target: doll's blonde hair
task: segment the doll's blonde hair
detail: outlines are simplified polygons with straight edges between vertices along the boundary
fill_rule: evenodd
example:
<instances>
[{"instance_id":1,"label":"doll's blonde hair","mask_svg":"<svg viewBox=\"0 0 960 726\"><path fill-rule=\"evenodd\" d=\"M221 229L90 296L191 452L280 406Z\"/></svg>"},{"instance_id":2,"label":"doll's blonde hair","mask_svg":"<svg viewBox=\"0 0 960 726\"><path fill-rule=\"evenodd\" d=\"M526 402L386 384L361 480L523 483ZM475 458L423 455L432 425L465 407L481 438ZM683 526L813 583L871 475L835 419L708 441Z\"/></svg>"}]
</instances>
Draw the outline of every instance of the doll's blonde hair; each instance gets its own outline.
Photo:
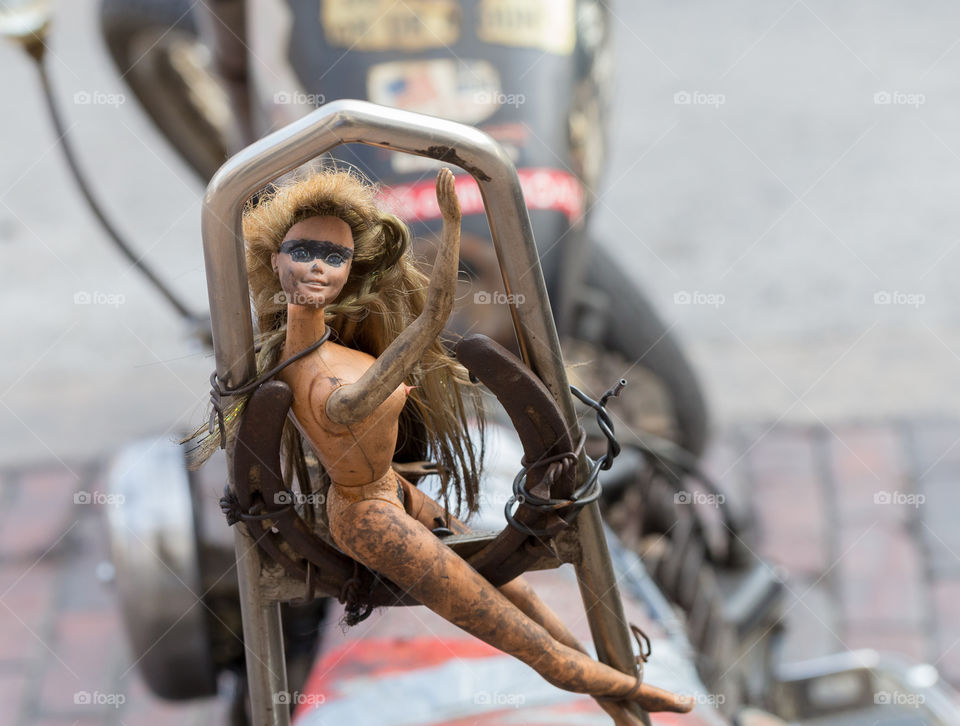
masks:
<instances>
[{"instance_id":1,"label":"doll's blonde hair","mask_svg":"<svg viewBox=\"0 0 960 726\"><path fill-rule=\"evenodd\" d=\"M329 169L297 178L265 193L244 209L243 227L250 292L259 333L258 373L269 369L277 363L286 338L287 306L279 279L272 267L271 256L278 251L287 231L298 222L314 216L334 216L349 224L355 247L348 280L336 301L325 308L325 321L335 341L377 357L423 311L428 278L417 269L410 249L411 235L408 227L397 217L377 208L377 188L354 171ZM431 343L405 383L415 386L401 415L398 447L423 459L429 456L440 466L443 498L447 500L453 482L457 510L463 505L472 513L478 506L478 486L482 452L476 452L467 430L470 420L482 430L483 420L479 393L470 382L466 370L449 355L440 340ZM219 446L219 432L206 437L191 454L198 466ZM236 428L241 400L227 416L228 438ZM284 440L296 443L300 435L288 421Z\"/></svg>"}]
</instances>

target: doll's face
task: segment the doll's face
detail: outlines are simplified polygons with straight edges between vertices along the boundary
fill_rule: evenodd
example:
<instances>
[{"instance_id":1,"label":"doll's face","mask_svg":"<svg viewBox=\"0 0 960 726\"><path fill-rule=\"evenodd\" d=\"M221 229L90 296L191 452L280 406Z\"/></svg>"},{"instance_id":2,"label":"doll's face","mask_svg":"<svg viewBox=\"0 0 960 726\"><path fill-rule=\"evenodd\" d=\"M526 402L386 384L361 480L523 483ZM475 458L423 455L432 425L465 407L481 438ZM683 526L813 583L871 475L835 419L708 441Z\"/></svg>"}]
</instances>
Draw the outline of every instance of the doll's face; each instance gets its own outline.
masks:
<instances>
[{"instance_id":1,"label":"doll's face","mask_svg":"<svg viewBox=\"0 0 960 726\"><path fill-rule=\"evenodd\" d=\"M314 216L297 223L289 229L277 253L272 253L271 262L277 274L288 303L322 308L336 300L348 279L354 247L351 230L348 224L339 218L330 216Z\"/></svg>"}]
</instances>

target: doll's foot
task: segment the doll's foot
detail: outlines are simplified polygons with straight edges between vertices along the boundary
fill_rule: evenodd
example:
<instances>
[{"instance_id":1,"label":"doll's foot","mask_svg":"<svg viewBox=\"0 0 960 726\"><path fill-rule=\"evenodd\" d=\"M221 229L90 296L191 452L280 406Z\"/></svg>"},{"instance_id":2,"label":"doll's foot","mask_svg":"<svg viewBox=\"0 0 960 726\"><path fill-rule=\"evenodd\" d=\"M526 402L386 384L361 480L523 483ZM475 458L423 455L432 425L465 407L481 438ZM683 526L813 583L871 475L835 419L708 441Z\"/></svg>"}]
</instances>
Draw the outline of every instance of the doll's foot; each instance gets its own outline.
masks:
<instances>
[{"instance_id":1,"label":"doll's foot","mask_svg":"<svg viewBox=\"0 0 960 726\"><path fill-rule=\"evenodd\" d=\"M438 172L436 184L436 194L439 207L444 220L458 222L461 217L461 211L458 198L455 189L455 178L450 169L444 168Z\"/></svg>"},{"instance_id":2,"label":"doll's foot","mask_svg":"<svg viewBox=\"0 0 960 726\"><path fill-rule=\"evenodd\" d=\"M649 712L665 712L686 713L692 710L694 703L693 697L679 695L663 689L644 683L639 678L637 682L629 692L618 696L595 697L598 701L619 702L633 701L637 703L645 710Z\"/></svg>"}]
</instances>

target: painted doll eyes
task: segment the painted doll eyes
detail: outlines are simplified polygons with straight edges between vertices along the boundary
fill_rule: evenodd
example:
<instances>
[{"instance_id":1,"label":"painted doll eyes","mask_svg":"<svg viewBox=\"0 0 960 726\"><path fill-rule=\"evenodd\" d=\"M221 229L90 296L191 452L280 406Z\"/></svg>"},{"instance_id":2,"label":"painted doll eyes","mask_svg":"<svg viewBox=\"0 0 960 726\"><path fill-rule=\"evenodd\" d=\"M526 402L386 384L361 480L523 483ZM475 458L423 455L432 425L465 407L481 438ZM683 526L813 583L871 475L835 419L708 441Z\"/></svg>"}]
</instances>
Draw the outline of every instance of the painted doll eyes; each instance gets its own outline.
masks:
<instances>
[{"instance_id":1,"label":"painted doll eyes","mask_svg":"<svg viewBox=\"0 0 960 726\"><path fill-rule=\"evenodd\" d=\"M316 259L320 260L332 267L340 267L351 259L352 254L350 250L340 245L326 241L304 240L294 240L283 243L279 251L288 254L293 262L300 263L307 263Z\"/></svg>"},{"instance_id":2,"label":"painted doll eyes","mask_svg":"<svg viewBox=\"0 0 960 726\"><path fill-rule=\"evenodd\" d=\"M300 263L307 262L311 260L313 256L309 251L302 247L298 247L289 252L292 261Z\"/></svg>"},{"instance_id":3,"label":"painted doll eyes","mask_svg":"<svg viewBox=\"0 0 960 726\"><path fill-rule=\"evenodd\" d=\"M328 252L326 254L309 250L299 246L290 252L290 257L294 262L303 263L309 262L315 259L319 259L334 267L341 267L348 259L342 254L338 252Z\"/></svg>"}]
</instances>

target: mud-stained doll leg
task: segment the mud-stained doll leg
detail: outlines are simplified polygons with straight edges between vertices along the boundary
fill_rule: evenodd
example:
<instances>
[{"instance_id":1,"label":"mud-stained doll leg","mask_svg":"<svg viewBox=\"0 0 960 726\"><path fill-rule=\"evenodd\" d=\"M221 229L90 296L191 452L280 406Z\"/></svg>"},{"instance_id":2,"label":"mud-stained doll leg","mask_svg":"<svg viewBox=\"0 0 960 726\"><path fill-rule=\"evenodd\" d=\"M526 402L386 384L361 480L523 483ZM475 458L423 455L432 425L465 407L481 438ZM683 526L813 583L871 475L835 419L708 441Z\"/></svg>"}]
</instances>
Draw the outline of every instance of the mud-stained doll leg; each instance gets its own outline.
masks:
<instances>
[{"instance_id":1,"label":"mud-stained doll leg","mask_svg":"<svg viewBox=\"0 0 960 726\"><path fill-rule=\"evenodd\" d=\"M566 625L536 593L523 577L518 577L499 588L500 592L524 614L546 630L556 640L570 648L586 654L586 650ZM404 494L404 507L408 514L429 529L443 526L458 534L466 534L471 531L469 527L451 514L435 500L398 475ZM622 702L600 701L596 703L613 719L615 726L638 726L641 722L626 710Z\"/></svg>"},{"instance_id":2,"label":"mud-stained doll leg","mask_svg":"<svg viewBox=\"0 0 960 726\"><path fill-rule=\"evenodd\" d=\"M567 690L594 695L620 697L628 694L650 710L650 704L682 712L690 709L687 700L668 694L671 700L660 697L664 692L636 682L635 678L595 661L587 655L559 642L541 626L533 621L421 524L392 504L379 500L364 500L353 504L342 511L336 521L330 520L330 531L336 543L367 566L383 574L438 614L476 637L530 665L549 682ZM649 696L653 696L652 704L645 703Z\"/></svg>"}]
</instances>

